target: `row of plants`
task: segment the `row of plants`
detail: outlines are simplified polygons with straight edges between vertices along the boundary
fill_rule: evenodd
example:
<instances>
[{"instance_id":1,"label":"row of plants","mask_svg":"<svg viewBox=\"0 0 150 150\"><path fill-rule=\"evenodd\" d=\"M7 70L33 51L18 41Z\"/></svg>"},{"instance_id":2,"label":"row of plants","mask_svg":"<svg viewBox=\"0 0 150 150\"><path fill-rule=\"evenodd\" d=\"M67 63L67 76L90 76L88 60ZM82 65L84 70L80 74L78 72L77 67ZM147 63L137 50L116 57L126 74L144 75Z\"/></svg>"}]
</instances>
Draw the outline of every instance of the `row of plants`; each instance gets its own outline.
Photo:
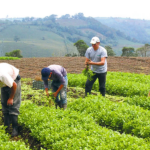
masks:
<instances>
[{"instance_id":1,"label":"row of plants","mask_svg":"<svg viewBox=\"0 0 150 150\"><path fill-rule=\"evenodd\" d=\"M150 75L142 74L133 73L119 72L108 72L107 77L110 79L116 79L117 78L128 81L132 81L142 83L149 84L150 82Z\"/></svg>"},{"instance_id":2,"label":"row of plants","mask_svg":"<svg viewBox=\"0 0 150 150\"><path fill-rule=\"evenodd\" d=\"M80 98L76 100L75 100L70 104L69 105L70 109L76 111L80 112L82 114L90 114L90 117L91 115L97 124L98 122L98 124L122 133L130 134L141 138L147 138L147 140L150 136L150 112L149 110L145 110L138 106L132 105L127 104L129 103L115 103L106 98L105 98L101 96L90 96L84 99Z\"/></svg>"},{"instance_id":3,"label":"row of plants","mask_svg":"<svg viewBox=\"0 0 150 150\"><path fill-rule=\"evenodd\" d=\"M20 58L16 57L0 57L0 60L20 60Z\"/></svg>"},{"instance_id":4,"label":"row of plants","mask_svg":"<svg viewBox=\"0 0 150 150\"><path fill-rule=\"evenodd\" d=\"M5 128L2 126L0 126L0 149L3 150L29 150L29 146L25 146L27 145L23 142L21 141L10 141L10 136L9 135L5 133Z\"/></svg>"},{"instance_id":5,"label":"row of plants","mask_svg":"<svg viewBox=\"0 0 150 150\"><path fill-rule=\"evenodd\" d=\"M65 150L80 149L86 150L88 149L93 150L97 149L102 150L116 149L114 150L127 149L133 150L140 149L144 149L142 150L150 149L150 144L143 139L139 138L129 135L119 133L100 126L96 124L91 115L81 113L81 111L77 112L72 109L75 104L76 103L70 103L70 108L68 108L64 111L59 109L56 109L52 107L38 106L30 101L23 101L20 110L21 114L19 116L19 123L24 125L31 130L31 133L33 137L37 138L46 149L52 149L57 150L61 149Z\"/></svg>"},{"instance_id":6,"label":"row of plants","mask_svg":"<svg viewBox=\"0 0 150 150\"><path fill-rule=\"evenodd\" d=\"M26 84L22 84L22 100L26 100L29 99L35 103L38 104L42 104L46 106L50 106L50 100L52 100L52 98L47 98L47 97L44 90L35 90L30 86ZM114 102L118 102L122 101L127 103L131 105L134 105L142 107L144 109L150 109L150 97L144 96L140 96L136 95L131 97L124 97L118 96L106 95L106 97L110 100ZM75 87L68 87L69 91L67 95L68 95L68 100L70 100L70 98L75 98L84 97L84 89L79 87L73 88ZM22 79L22 82L26 83L27 82L31 82L31 79ZM99 94L99 92L95 92L94 91L91 93L97 94L95 95Z\"/></svg>"},{"instance_id":7,"label":"row of plants","mask_svg":"<svg viewBox=\"0 0 150 150\"><path fill-rule=\"evenodd\" d=\"M123 78L120 78L116 76L115 77L111 77L114 75L109 76L109 71L107 76L106 83L106 93L110 95L115 95L131 97L135 95L142 96L147 96L150 89L150 85L145 83L146 82L129 81L128 82L127 77ZM68 74L68 82L69 86L74 87L80 87L84 88L85 86L86 78L87 80L86 76L83 76L83 74ZM98 79L94 84L92 89L96 91L99 91L99 88ZM144 77L145 76L140 77L143 79ZM115 73L114 74L115 76Z\"/></svg>"},{"instance_id":8,"label":"row of plants","mask_svg":"<svg viewBox=\"0 0 150 150\"><path fill-rule=\"evenodd\" d=\"M144 135L143 137L146 138L149 136L149 133L147 133L147 136L147 137L144 137L145 136L146 133L145 133L142 131L145 129L145 125L149 124L148 123L144 124L144 129L142 130L139 130L142 128L142 124L140 124L140 128L137 130L137 129L138 124L137 126L135 126L137 122L136 119L133 125L134 126L129 126L134 122L130 122L132 123L126 126L130 129L124 130L120 129L120 126L122 119L126 124L126 119L124 120L123 115L126 114L126 110L124 109L122 110L123 107L126 107L126 105L123 105L121 108L122 111L117 111L117 113L115 108L114 110L114 107L118 107L119 110L121 104L117 104L117 105L113 107L108 107L108 108L112 109L110 114L111 114L109 119L109 112L107 116L106 115L105 112L109 111L109 109L107 110L107 106L103 108L106 110L104 111L102 111L104 116L106 116L108 119L107 121L105 118L105 120L107 124L100 124L96 119L95 121L101 125L114 130L117 130L122 133L123 132L127 133L137 135L135 136L141 137L142 136L139 134L138 133L139 132ZM33 90L31 87L24 84L23 83L22 90L22 96L23 100L25 100L29 99L35 103L38 104L40 103L41 105L44 104L45 106L49 106L49 99L44 95L46 95L43 90ZM81 112L87 112L87 114L89 113L94 118L100 118L96 115L95 114L101 114L101 110L98 109L99 113L96 112L94 113L92 111L96 109L95 108L94 106L96 105L97 106L97 102L95 103L95 99L94 101L92 99L92 101L95 105L94 105L90 105L91 108L88 108L89 104L88 106L86 105L85 109L87 109L86 108L91 110L91 112L87 111L87 110L82 109L81 110ZM128 97L124 98L124 102L126 102L133 105L139 105L140 102L142 101L140 99L138 103L137 100L140 97L138 96L133 96L132 98ZM83 108L79 106L81 105L85 105L83 103L83 101L87 101L87 103L91 104L87 99L83 99L82 102L80 98L81 104L76 106L77 105L73 103L70 103L69 106L71 108L71 112L73 110L76 110L76 108L71 107L75 105L76 107ZM132 106L127 105L131 111L130 110L131 114L129 112L129 116L132 114L132 109L137 111L138 111L135 106L132 108ZM147 102L143 104L142 102L140 105L142 106L147 109L148 107L148 98L147 98ZM111 123L108 123L110 118L112 118L114 118L113 114L119 114L116 119L113 119L116 121L110 120ZM27 81L28 83L28 80L24 79L21 81L25 82ZM78 116L82 115L80 113L80 110L77 109L79 112ZM145 115L145 112L143 115L142 111L140 114L141 116ZM146 130L145 132L147 132L148 129L149 129L146 125ZM118 127L116 125L118 120L119 120ZM143 102L144 102L144 98L146 98L146 97L143 96ZM121 120L117 119L121 116ZM102 128L98 126L98 130ZM141 120L141 122L146 122L143 120ZM135 118L133 117L129 118L130 121L131 118ZM133 131L131 130L135 130L135 132L133 133ZM147 114L145 118L146 121ZM102 99L104 98L100 98L98 99ZM111 103L108 105L112 105ZM137 133L137 134L135 134L136 132L137 131ZM95 98L95 97L92 98L96 99ZM108 98L107 101L109 101ZM108 104L107 102L106 106ZM51 122L53 120L52 118ZM136 127L135 129L133 127L134 127ZM101 146L100 149L102 149ZM136 148L134 149L139 149L137 148ZM128 109L127 112L128 114ZM113 124L114 126L111 125ZM84 135L86 136L85 133ZM37 138L36 135L35 137ZM98 146L97 149L99 148ZM141 108L140 110L142 110ZM104 122L103 120L102 122ZM58 132L57 134L59 134ZM127 136L126 134L125 136ZM86 79L85 80L86 82ZM115 127L116 126L116 129ZM118 148L119 150L119 147Z\"/></svg>"},{"instance_id":9,"label":"row of plants","mask_svg":"<svg viewBox=\"0 0 150 150\"><path fill-rule=\"evenodd\" d=\"M142 107L144 109L150 110L150 97L144 96L140 96L136 95L131 97L115 96L110 95L106 95L106 99L107 98L112 101L115 102L125 102L131 105L134 105Z\"/></svg>"}]
</instances>

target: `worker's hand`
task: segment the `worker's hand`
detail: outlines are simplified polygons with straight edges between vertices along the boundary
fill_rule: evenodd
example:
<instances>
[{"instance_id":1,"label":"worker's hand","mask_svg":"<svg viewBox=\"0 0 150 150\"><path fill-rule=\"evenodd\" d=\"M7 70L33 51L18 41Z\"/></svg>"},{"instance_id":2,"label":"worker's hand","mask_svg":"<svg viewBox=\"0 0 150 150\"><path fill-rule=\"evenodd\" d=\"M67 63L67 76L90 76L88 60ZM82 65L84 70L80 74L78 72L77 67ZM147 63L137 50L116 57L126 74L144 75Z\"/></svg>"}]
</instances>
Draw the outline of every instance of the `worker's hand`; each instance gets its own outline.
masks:
<instances>
[{"instance_id":1,"label":"worker's hand","mask_svg":"<svg viewBox=\"0 0 150 150\"><path fill-rule=\"evenodd\" d=\"M10 99L10 97L7 101L7 105L13 105L13 99Z\"/></svg>"},{"instance_id":2,"label":"worker's hand","mask_svg":"<svg viewBox=\"0 0 150 150\"><path fill-rule=\"evenodd\" d=\"M86 62L86 65L90 65L91 60L90 60Z\"/></svg>"},{"instance_id":3,"label":"worker's hand","mask_svg":"<svg viewBox=\"0 0 150 150\"><path fill-rule=\"evenodd\" d=\"M53 97L57 97L58 93L56 92L52 94L55 96Z\"/></svg>"}]
</instances>

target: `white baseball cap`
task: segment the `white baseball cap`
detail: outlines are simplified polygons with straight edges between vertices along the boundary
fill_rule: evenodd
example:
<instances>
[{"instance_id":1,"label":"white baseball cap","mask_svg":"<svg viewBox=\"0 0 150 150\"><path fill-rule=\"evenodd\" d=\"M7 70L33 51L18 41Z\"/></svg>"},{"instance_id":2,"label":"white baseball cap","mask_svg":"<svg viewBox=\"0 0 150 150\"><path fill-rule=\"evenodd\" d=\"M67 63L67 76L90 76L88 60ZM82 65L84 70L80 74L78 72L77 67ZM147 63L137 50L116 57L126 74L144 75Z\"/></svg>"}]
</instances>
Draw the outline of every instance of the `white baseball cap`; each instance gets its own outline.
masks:
<instances>
[{"instance_id":1,"label":"white baseball cap","mask_svg":"<svg viewBox=\"0 0 150 150\"><path fill-rule=\"evenodd\" d=\"M95 43L100 42L100 39L98 37L94 37L92 38L90 43L93 44L97 44Z\"/></svg>"}]
</instances>

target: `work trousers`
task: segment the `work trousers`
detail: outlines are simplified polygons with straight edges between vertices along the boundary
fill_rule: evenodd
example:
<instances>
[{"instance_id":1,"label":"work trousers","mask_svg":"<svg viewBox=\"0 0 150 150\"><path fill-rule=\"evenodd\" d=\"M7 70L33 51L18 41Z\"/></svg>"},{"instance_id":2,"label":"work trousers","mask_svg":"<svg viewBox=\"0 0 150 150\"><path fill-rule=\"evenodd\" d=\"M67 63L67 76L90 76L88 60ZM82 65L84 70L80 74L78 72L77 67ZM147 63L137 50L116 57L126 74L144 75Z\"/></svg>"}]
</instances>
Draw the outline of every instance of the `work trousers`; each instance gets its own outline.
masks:
<instances>
[{"instance_id":1,"label":"work trousers","mask_svg":"<svg viewBox=\"0 0 150 150\"><path fill-rule=\"evenodd\" d=\"M105 97L105 91L106 91L105 87L106 79L107 72L103 73L94 73L93 71L94 75L92 76L92 80L87 79L85 87L85 93L91 93L92 87L97 78L98 78L99 82L99 90L103 97L104 95Z\"/></svg>"},{"instance_id":2,"label":"work trousers","mask_svg":"<svg viewBox=\"0 0 150 150\"><path fill-rule=\"evenodd\" d=\"M67 89L68 81L67 76L64 77L65 81L64 87L60 90L60 91L57 96L55 101L58 105L62 105L67 104ZM53 80L51 85L52 89L52 92L56 92L57 91L61 84L59 80L55 81L56 80ZM60 100L59 98L60 96Z\"/></svg>"},{"instance_id":3,"label":"work trousers","mask_svg":"<svg viewBox=\"0 0 150 150\"><path fill-rule=\"evenodd\" d=\"M2 87L1 90L1 96L2 110L3 114L15 115L19 115L19 110L21 103L21 81L16 79L15 81L17 85L17 87L14 98L13 99L13 105L9 106L8 107L7 102L10 96L11 92L11 88L7 86L6 87Z\"/></svg>"}]
</instances>

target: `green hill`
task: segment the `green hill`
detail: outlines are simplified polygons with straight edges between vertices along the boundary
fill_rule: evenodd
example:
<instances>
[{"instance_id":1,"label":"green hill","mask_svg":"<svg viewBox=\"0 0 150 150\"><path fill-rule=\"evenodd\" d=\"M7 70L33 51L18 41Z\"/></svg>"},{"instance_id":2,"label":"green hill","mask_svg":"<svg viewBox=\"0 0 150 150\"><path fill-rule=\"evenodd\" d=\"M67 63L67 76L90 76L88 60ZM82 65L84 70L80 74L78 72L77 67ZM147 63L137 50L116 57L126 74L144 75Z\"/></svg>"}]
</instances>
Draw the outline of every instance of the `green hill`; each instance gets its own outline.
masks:
<instances>
[{"instance_id":1,"label":"green hill","mask_svg":"<svg viewBox=\"0 0 150 150\"><path fill-rule=\"evenodd\" d=\"M97 20L91 17L86 17L81 13L71 17L62 17L58 18L54 15L48 16L42 19L40 18L22 18L22 20L12 20L14 21L4 20L5 21L0 20L0 56L4 56L6 52L9 52L16 49L20 49L22 53L23 57L43 57L64 56L69 53L78 53L78 52L75 46L73 46L75 42L81 39L84 40L90 47L90 41L93 36L98 36L101 41L101 45L104 46L108 45L111 46L117 55L121 55L123 47L134 47L135 49L142 46L144 44L139 42L138 43L126 38L122 32L118 32L116 29L108 27ZM14 38L17 37L18 41Z\"/></svg>"},{"instance_id":2,"label":"green hill","mask_svg":"<svg viewBox=\"0 0 150 150\"><path fill-rule=\"evenodd\" d=\"M1 42L0 43L0 48L4 55L7 52L9 52L16 49L20 49L22 53L23 57L41 57L60 56L64 56L64 54L71 53L73 53L71 52L77 53L76 47L73 46L73 43L66 39L53 32L49 31L43 31L38 28L40 27L32 26L29 27L25 25L11 25L13 26L8 26L7 28L0 32L0 41L3 41ZM20 41L14 41L14 37L16 36L20 38ZM67 46L64 44L67 43ZM41 39L45 38L44 39L44 40Z\"/></svg>"}]
</instances>

